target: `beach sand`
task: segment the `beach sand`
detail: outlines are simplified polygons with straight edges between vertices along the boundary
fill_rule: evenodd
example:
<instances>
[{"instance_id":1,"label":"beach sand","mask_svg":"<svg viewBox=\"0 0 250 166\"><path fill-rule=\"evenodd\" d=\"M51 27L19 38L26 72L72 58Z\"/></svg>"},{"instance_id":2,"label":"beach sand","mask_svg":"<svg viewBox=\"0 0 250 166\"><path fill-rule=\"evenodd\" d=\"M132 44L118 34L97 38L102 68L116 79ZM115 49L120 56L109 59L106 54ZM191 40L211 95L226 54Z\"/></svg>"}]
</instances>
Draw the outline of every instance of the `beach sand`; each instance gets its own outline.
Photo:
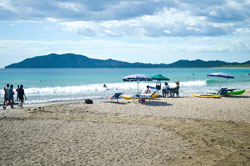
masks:
<instances>
[{"instance_id":1,"label":"beach sand","mask_svg":"<svg viewBox=\"0 0 250 166\"><path fill-rule=\"evenodd\" d=\"M248 90L244 95L235 97L224 97L220 99L213 99L197 98L190 96L175 98L158 98L142 104L135 102L135 100L103 101L94 101L94 104L76 103L56 104L43 106L29 107L22 109L15 109L1 110L0 115L0 165L111 165L142 165L140 166L162 165L249 165L250 161L250 91Z\"/></svg>"}]
</instances>

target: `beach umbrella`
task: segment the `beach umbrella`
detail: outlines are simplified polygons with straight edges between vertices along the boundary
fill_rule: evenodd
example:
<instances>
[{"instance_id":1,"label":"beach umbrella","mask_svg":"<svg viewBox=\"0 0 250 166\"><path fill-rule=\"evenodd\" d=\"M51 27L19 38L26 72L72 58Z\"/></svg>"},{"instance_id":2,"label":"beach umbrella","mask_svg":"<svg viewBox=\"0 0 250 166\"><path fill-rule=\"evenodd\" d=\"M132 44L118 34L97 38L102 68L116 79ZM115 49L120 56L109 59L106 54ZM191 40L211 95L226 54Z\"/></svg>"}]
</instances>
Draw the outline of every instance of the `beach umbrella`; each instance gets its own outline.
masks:
<instances>
[{"instance_id":1,"label":"beach umbrella","mask_svg":"<svg viewBox=\"0 0 250 166\"><path fill-rule=\"evenodd\" d=\"M153 79L148 76L144 74L132 74L134 75L129 75L122 78L123 81L137 81L137 92L139 95L139 81L153 81L151 80Z\"/></svg>"},{"instance_id":2,"label":"beach umbrella","mask_svg":"<svg viewBox=\"0 0 250 166\"><path fill-rule=\"evenodd\" d=\"M211 73L207 74L207 76L214 77L218 77L230 79L234 78L234 76L230 74L226 73L218 72L216 73ZM221 87L220 83L219 86L220 87Z\"/></svg>"},{"instance_id":3,"label":"beach umbrella","mask_svg":"<svg viewBox=\"0 0 250 166\"><path fill-rule=\"evenodd\" d=\"M162 79L163 80L168 80L166 81L170 80L170 79L160 74L156 74L158 75L155 75L151 77L153 81L154 80L157 80L156 88L158 83L159 84ZM161 89L160 85L158 85L159 87L156 89L159 90Z\"/></svg>"},{"instance_id":4,"label":"beach umbrella","mask_svg":"<svg viewBox=\"0 0 250 166\"><path fill-rule=\"evenodd\" d=\"M234 76L230 74L219 72L217 73L213 73L207 74L207 76L216 77L221 77L229 79L230 78L234 78Z\"/></svg>"},{"instance_id":5,"label":"beach umbrella","mask_svg":"<svg viewBox=\"0 0 250 166\"><path fill-rule=\"evenodd\" d=\"M163 80L170 80L170 79L160 74L156 74L158 75L155 75L151 77L153 81L154 80L160 81Z\"/></svg>"}]
</instances>

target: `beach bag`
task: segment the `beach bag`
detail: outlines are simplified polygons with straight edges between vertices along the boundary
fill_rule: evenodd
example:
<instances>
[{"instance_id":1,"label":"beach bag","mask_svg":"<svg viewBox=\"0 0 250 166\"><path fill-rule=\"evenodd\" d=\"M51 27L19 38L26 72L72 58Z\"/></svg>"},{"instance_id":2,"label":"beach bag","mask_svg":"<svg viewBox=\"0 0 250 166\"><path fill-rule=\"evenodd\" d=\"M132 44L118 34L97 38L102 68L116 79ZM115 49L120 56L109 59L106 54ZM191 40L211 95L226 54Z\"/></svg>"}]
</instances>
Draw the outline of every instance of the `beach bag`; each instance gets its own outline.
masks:
<instances>
[{"instance_id":1,"label":"beach bag","mask_svg":"<svg viewBox=\"0 0 250 166\"><path fill-rule=\"evenodd\" d=\"M93 104L93 101L90 99L85 99L85 103L88 104Z\"/></svg>"},{"instance_id":2,"label":"beach bag","mask_svg":"<svg viewBox=\"0 0 250 166\"><path fill-rule=\"evenodd\" d=\"M144 103L145 102L145 98L140 98L139 101L139 103Z\"/></svg>"}]
</instances>

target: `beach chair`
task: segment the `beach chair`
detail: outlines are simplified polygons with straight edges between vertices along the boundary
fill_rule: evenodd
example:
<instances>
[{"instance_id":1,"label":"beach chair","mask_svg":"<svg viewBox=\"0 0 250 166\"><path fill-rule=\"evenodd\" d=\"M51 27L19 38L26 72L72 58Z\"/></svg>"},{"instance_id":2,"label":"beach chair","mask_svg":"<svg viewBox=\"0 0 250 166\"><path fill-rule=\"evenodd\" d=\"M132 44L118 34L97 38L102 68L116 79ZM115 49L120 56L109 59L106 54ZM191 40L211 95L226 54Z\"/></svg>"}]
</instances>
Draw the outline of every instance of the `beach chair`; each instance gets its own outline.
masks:
<instances>
[{"instance_id":1,"label":"beach chair","mask_svg":"<svg viewBox=\"0 0 250 166\"><path fill-rule=\"evenodd\" d=\"M226 88L222 88L218 91L218 95L226 97L227 95L228 97L227 93L228 89Z\"/></svg>"},{"instance_id":2,"label":"beach chair","mask_svg":"<svg viewBox=\"0 0 250 166\"><path fill-rule=\"evenodd\" d=\"M152 98L157 92L158 91L155 91L149 95L141 95L139 101L139 102L144 100L144 102L147 98L149 101L149 103Z\"/></svg>"},{"instance_id":3,"label":"beach chair","mask_svg":"<svg viewBox=\"0 0 250 166\"><path fill-rule=\"evenodd\" d=\"M179 97L179 88L181 87L177 87L175 88L171 88L170 91L170 97L175 97L176 94L176 97Z\"/></svg>"},{"instance_id":4,"label":"beach chair","mask_svg":"<svg viewBox=\"0 0 250 166\"><path fill-rule=\"evenodd\" d=\"M112 99L117 99L117 103L118 101L118 100L120 97L122 93L115 93L111 98L112 102L114 100Z\"/></svg>"},{"instance_id":5,"label":"beach chair","mask_svg":"<svg viewBox=\"0 0 250 166\"><path fill-rule=\"evenodd\" d=\"M169 88L167 89L163 88L162 91L162 97L164 97L165 98L170 96L170 89Z\"/></svg>"}]
</instances>

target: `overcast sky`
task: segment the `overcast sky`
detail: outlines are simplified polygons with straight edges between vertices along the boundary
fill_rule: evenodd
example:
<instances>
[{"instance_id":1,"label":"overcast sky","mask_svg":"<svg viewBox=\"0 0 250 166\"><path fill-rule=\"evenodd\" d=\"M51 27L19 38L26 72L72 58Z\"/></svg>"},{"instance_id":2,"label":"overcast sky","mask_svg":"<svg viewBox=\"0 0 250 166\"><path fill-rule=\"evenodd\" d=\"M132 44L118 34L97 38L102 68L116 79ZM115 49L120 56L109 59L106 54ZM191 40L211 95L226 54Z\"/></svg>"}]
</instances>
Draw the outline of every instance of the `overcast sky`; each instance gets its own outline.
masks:
<instances>
[{"instance_id":1,"label":"overcast sky","mask_svg":"<svg viewBox=\"0 0 250 166\"><path fill-rule=\"evenodd\" d=\"M12 63L21 61L26 58L54 53L73 53L85 55L91 58L106 59L110 58L129 62L170 63L182 59L222 60L230 62L241 62L250 60L250 0L129 0L125 1L121 0L0 0L0 68Z\"/></svg>"}]
</instances>

